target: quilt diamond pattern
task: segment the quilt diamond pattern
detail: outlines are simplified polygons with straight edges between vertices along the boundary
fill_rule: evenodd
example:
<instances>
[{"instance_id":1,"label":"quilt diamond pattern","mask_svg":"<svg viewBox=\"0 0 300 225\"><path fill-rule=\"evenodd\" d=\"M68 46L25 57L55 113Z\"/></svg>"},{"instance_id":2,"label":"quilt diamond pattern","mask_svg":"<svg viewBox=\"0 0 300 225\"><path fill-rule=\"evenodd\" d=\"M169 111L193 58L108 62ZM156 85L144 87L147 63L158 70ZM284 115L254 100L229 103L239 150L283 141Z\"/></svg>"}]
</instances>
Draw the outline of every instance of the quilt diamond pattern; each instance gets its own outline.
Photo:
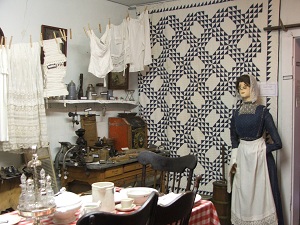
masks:
<instances>
[{"instance_id":1,"label":"quilt diamond pattern","mask_svg":"<svg viewBox=\"0 0 300 225\"><path fill-rule=\"evenodd\" d=\"M212 194L212 182L222 179L222 162L221 147L225 145L225 161L230 159L231 146L229 134L230 119L233 109L237 107L238 102L235 96L235 82L237 77L246 73L253 74L260 81L277 81L277 34L263 31L263 27L275 24L278 20L278 1L241 0L237 1L219 0L204 1L194 0L183 0L179 1L169 2L149 6L150 27L153 61L146 73L139 73L138 80L141 115L148 125L148 143L157 145L164 144L173 156L192 154L197 155L199 163L195 171L196 174L203 174L200 190L207 195ZM262 103L267 104L275 119L277 115L276 97L261 98ZM138 7L137 11L142 11L145 7Z\"/></svg>"}]
</instances>

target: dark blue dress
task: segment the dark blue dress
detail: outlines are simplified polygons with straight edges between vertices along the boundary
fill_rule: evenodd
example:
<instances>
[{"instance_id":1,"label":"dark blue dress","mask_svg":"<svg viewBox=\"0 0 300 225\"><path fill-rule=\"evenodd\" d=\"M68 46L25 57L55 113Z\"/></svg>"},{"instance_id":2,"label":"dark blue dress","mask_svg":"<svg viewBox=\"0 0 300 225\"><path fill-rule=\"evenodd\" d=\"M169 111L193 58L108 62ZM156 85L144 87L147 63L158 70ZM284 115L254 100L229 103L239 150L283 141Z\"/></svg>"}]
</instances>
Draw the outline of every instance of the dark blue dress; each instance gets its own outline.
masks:
<instances>
[{"instance_id":1,"label":"dark blue dress","mask_svg":"<svg viewBox=\"0 0 300 225\"><path fill-rule=\"evenodd\" d=\"M262 137L266 132L269 134L273 141L272 143L266 143L267 156L266 156L271 186L272 191L276 208L276 211L279 225L284 225L280 193L278 185L277 171L275 161L271 151L277 150L282 148L281 139L279 135L271 114L270 114L268 109L262 105L258 105L255 103L243 103L243 105L238 109L234 111L231 121L230 135L231 135L232 148L237 148L241 139L250 141L258 139Z\"/></svg>"}]
</instances>

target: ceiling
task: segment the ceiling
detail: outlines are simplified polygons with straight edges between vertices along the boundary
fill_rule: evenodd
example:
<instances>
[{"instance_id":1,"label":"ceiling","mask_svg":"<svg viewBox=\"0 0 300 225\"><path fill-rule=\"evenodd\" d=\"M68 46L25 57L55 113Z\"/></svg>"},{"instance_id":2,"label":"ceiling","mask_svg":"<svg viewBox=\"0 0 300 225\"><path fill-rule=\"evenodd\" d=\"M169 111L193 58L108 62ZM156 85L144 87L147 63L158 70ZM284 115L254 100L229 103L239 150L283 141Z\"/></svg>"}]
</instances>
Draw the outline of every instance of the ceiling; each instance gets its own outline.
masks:
<instances>
[{"instance_id":1,"label":"ceiling","mask_svg":"<svg viewBox=\"0 0 300 225\"><path fill-rule=\"evenodd\" d=\"M169 1L167 0L108 0L108 1L121 4L129 7L132 6L144 5L156 3Z\"/></svg>"}]
</instances>

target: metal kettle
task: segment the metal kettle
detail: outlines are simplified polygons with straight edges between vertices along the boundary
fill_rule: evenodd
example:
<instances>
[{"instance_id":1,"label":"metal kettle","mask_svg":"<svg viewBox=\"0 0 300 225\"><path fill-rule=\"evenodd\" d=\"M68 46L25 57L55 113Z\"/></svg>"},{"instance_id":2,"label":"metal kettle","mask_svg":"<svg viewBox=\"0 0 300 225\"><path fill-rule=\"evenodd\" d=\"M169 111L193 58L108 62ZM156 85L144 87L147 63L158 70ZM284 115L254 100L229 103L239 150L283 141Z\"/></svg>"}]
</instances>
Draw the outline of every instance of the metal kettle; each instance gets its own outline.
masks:
<instances>
[{"instance_id":1,"label":"metal kettle","mask_svg":"<svg viewBox=\"0 0 300 225\"><path fill-rule=\"evenodd\" d=\"M91 84L89 84L86 91L86 96L88 100L95 100L97 95L95 91L95 89L93 85Z\"/></svg>"},{"instance_id":2,"label":"metal kettle","mask_svg":"<svg viewBox=\"0 0 300 225\"><path fill-rule=\"evenodd\" d=\"M76 86L74 82L73 81L72 79L71 82L68 84L67 89L69 93L67 96L67 99L70 100L75 100L77 99L76 92Z\"/></svg>"}]
</instances>

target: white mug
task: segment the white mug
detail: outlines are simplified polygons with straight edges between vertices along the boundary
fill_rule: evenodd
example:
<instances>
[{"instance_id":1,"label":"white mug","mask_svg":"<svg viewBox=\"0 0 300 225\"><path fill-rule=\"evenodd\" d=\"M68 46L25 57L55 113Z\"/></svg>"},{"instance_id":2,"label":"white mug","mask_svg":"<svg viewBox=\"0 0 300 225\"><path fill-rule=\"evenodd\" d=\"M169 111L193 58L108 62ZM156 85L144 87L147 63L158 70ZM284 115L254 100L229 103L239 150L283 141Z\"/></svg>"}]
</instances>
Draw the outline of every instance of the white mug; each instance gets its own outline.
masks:
<instances>
[{"instance_id":1,"label":"white mug","mask_svg":"<svg viewBox=\"0 0 300 225\"><path fill-rule=\"evenodd\" d=\"M132 205L134 201L134 199L130 198L123 198L125 199L121 199L121 207L124 208L130 208Z\"/></svg>"}]
</instances>

